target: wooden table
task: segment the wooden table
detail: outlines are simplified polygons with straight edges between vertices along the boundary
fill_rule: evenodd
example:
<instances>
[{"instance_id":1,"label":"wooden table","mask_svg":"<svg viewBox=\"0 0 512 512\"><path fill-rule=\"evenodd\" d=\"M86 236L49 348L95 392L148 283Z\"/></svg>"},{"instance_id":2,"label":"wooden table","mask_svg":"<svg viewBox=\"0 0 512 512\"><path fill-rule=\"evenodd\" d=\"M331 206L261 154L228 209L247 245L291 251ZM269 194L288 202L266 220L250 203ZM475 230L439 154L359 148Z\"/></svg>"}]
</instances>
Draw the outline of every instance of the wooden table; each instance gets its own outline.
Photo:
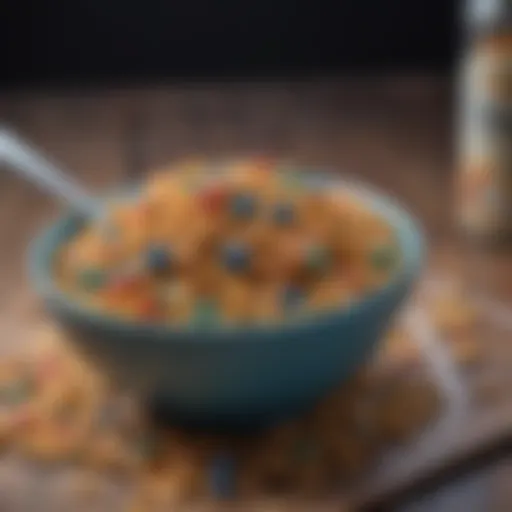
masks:
<instances>
[{"instance_id":1,"label":"wooden table","mask_svg":"<svg viewBox=\"0 0 512 512\"><path fill-rule=\"evenodd\" d=\"M267 83L179 84L149 88L101 91L32 91L0 95L0 119L42 148L57 161L75 172L77 178L96 191L136 177L172 159L197 155L215 157L260 153L292 159L306 165L347 170L352 174L398 196L424 223L435 254L442 252L456 267L460 262L460 246L454 244L451 217L452 140L451 85L445 78L417 76L400 78L317 80L289 83ZM21 314L30 314L23 256L32 236L57 210L56 206L31 186L5 173L0 173L0 190L3 218L0 229L3 250L0 255L2 350L8 350L18 344L17 325ZM511 267L508 256L486 256L477 266L494 295L508 301L512 293L512 271L506 277L502 270ZM492 494L512 499L506 485L512 481L512 471L501 469L485 477L487 485L499 486Z\"/></svg>"}]
</instances>

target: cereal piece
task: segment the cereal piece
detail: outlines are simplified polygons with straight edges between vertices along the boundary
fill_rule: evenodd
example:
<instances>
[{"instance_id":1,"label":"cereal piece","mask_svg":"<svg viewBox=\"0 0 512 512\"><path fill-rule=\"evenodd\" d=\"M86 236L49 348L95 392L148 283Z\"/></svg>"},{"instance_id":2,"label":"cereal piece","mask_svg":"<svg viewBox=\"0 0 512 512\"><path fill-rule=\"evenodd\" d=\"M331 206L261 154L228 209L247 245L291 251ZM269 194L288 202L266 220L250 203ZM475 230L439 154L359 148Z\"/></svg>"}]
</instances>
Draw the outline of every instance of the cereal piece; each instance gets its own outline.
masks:
<instances>
[{"instance_id":1,"label":"cereal piece","mask_svg":"<svg viewBox=\"0 0 512 512\"><path fill-rule=\"evenodd\" d=\"M397 367L410 368L415 366L420 361L421 353L417 344L411 339L409 334L403 328L395 328L387 337L382 356L383 356L383 365L390 365L392 369L396 369Z\"/></svg>"},{"instance_id":2,"label":"cereal piece","mask_svg":"<svg viewBox=\"0 0 512 512\"><path fill-rule=\"evenodd\" d=\"M389 245L382 245L375 248L371 253L370 257L371 263L375 269L388 271L396 262L396 251L394 247Z\"/></svg>"},{"instance_id":3,"label":"cereal piece","mask_svg":"<svg viewBox=\"0 0 512 512\"><path fill-rule=\"evenodd\" d=\"M193 320L194 325L205 326L210 326L215 324L218 320L218 309L217 305L214 300L210 299L200 299L196 301L195 310Z\"/></svg>"},{"instance_id":4,"label":"cereal piece","mask_svg":"<svg viewBox=\"0 0 512 512\"><path fill-rule=\"evenodd\" d=\"M225 499L233 497L236 491L236 462L232 455L225 453L219 453L210 461L209 472L209 477L210 489L213 495L217 498Z\"/></svg>"},{"instance_id":5,"label":"cereal piece","mask_svg":"<svg viewBox=\"0 0 512 512\"><path fill-rule=\"evenodd\" d=\"M292 311L296 311L304 304L305 296L303 291L297 286L290 285L284 288L282 295L282 303L284 310L288 312Z\"/></svg>"},{"instance_id":6,"label":"cereal piece","mask_svg":"<svg viewBox=\"0 0 512 512\"><path fill-rule=\"evenodd\" d=\"M435 300L431 306L431 310L434 322L437 327L444 332L451 333L459 332L470 328L475 324L476 318L476 313L469 303L465 299L448 296L443 296Z\"/></svg>"},{"instance_id":7,"label":"cereal piece","mask_svg":"<svg viewBox=\"0 0 512 512\"><path fill-rule=\"evenodd\" d=\"M306 248L305 261L306 267L309 271L317 273L324 272L328 266L331 261L329 252L326 247L318 244L311 244Z\"/></svg>"},{"instance_id":8,"label":"cereal piece","mask_svg":"<svg viewBox=\"0 0 512 512\"><path fill-rule=\"evenodd\" d=\"M281 297L278 288L272 285L261 285L254 288L254 289L251 301L251 319L258 324L270 324L276 322L281 317L283 309L281 302Z\"/></svg>"},{"instance_id":9,"label":"cereal piece","mask_svg":"<svg viewBox=\"0 0 512 512\"><path fill-rule=\"evenodd\" d=\"M136 469L139 465L139 459L136 453L132 452L126 445L119 432L113 431L109 431L99 434L95 434L93 439L89 441L83 458L86 465L102 470L125 471L130 471Z\"/></svg>"},{"instance_id":10,"label":"cereal piece","mask_svg":"<svg viewBox=\"0 0 512 512\"><path fill-rule=\"evenodd\" d=\"M168 272L171 268L173 260L172 253L169 247L165 247L161 245L154 245L149 248L146 254L146 264L149 270L154 273L157 274Z\"/></svg>"},{"instance_id":11,"label":"cereal piece","mask_svg":"<svg viewBox=\"0 0 512 512\"><path fill-rule=\"evenodd\" d=\"M228 196L226 187L218 184L205 187L200 193L198 198L204 210L209 214L217 214L223 210L227 202Z\"/></svg>"},{"instance_id":12,"label":"cereal piece","mask_svg":"<svg viewBox=\"0 0 512 512\"><path fill-rule=\"evenodd\" d=\"M293 205L289 203L281 203L274 206L272 217L274 224L283 227L292 225L296 219L295 213L295 209Z\"/></svg>"},{"instance_id":13,"label":"cereal piece","mask_svg":"<svg viewBox=\"0 0 512 512\"><path fill-rule=\"evenodd\" d=\"M80 272L78 278L80 286L84 289L88 291L95 291L101 289L105 285L106 281L106 276L104 270L97 268L91 267L85 269Z\"/></svg>"},{"instance_id":14,"label":"cereal piece","mask_svg":"<svg viewBox=\"0 0 512 512\"><path fill-rule=\"evenodd\" d=\"M256 212L257 208L257 203L255 197L249 194L235 194L230 201L230 211L234 218L242 220L248 220L253 218Z\"/></svg>"},{"instance_id":15,"label":"cereal piece","mask_svg":"<svg viewBox=\"0 0 512 512\"><path fill-rule=\"evenodd\" d=\"M57 427L51 419L38 418L31 424L30 429L17 440L16 444L25 456L32 457L39 460L48 461L68 460L75 459L77 455L83 447L84 433L81 429L77 429L63 426Z\"/></svg>"},{"instance_id":16,"label":"cereal piece","mask_svg":"<svg viewBox=\"0 0 512 512\"><path fill-rule=\"evenodd\" d=\"M34 391L34 382L30 375L21 375L20 377L12 381L0 385L0 404L3 406L13 407L21 404L27 401Z\"/></svg>"},{"instance_id":17,"label":"cereal piece","mask_svg":"<svg viewBox=\"0 0 512 512\"><path fill-rule=\"evenodd\" d=\"M141 510L167 510L172 509L182 502L192 494L196 487L198 475L198 470L192 457L185 458L177 454L175 459L169 464L161 466L157 468L152 468L142 473L138 482L138 486L136 499L132 506L136 505L142 507Z\"/></svg>"},{"instance_id":18,"label":"cereal piece","mask_svg":"<svg viewBox=\"0 0 512 512\"><path fill-rule=\"evenodd\" d=\"M229 323L233 323L245 322L251 318L253 308L251 288L249 284L241 279L233 278L227 278L224 286L222 290L221 302L222 308L222 313L225 319Z\"/></svg>"},{"instance_id":19,"label":"cereal piece","mask_svg":"<svg viewBox=\"0 0 512 512\"><path fill-rule=\"evenodd\" d=\"M250 255L248 249L245 245L238 242L229 242L223 249L223 253L222 255L224 266L229 270L236 273L246 271L250 262Z\"/></svg>"},{"instance_id":20,"label":"cereal piece","mask_svg":"<svg viewBox=\"0 0 512 512\"><path fill-rule=\"evenodd\" d=\"M293 233L289 233L280 237L271 252L270 250L262 254L262 258L267 258L267 262L270 267L265 275L270 276L278 282L285 280L292 280L298 277L303 273L304 265L304 254L307 249L307 243L303 236Z\"/></svg>"},{"instance_id":21,"label":"cereal piece","mask_svg":"<svg viewBox=\"0 0 512 512\"><path fill-rule=\"evenodd\" d=\"M315 283L309 293L308 302L312 310L324 310L337 309L347 306L353 294L345 277L331 276L326 276L322 281Z\"/></svg>"}]
</instances>

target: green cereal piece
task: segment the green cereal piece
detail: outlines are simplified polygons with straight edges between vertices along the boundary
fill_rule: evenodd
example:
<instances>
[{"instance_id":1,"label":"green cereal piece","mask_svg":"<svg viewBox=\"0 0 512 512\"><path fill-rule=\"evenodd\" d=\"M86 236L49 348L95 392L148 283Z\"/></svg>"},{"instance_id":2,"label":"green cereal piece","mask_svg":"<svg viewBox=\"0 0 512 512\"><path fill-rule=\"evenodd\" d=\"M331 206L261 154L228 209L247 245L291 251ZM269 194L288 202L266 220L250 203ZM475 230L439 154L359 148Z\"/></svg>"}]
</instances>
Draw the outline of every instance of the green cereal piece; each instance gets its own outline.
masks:
<instances>
[{"instance_id":1,"label":"green cereal piece","mask_svg":"<svg viewBox=\"0 0 512 512\"><path fill-rule=\"evenodd\" d=\"M81 287L88 291L95 291L101 289L105 285L106 281L106 273L102 269L96 268L86 268L79 273L78 280Z\"/></svg>"},{"instance_id":2,"label":"green cereal piece","mask_svg":"<svg viewBox=\"0 0 512 512\"><path fill-rule=\"evenodd\" d=\"M278 170L280 177L280 184L286 188L291 190L295 192L303 190L305 185L303 176L300 172L288 169Z\"/></svg>"},{"instance_id":3,"label":"green cereal piece","mask_svg":"<svg viewBox=\"0 0 512 512\"><path fill-rule=\"evenodd\" d=\"M393 267L396 261L397 257L395 248L389 245L383 245L378 247L373 250L370 256L370 260L373 267L379 270L388 270Z\"/></svg>"},{"instance_id":4,"label":"green cereal piece","mask_svg":"<svg viewBox=\"0 0 512 512\"><path fill-rule=\"evenodd\" d=\"M306 265L308 269L317 272L322 272L329 266L331 259L330 253L326 247L319 245L313 245L307 249L306 258Z\"/></svg>"},{"instance_id":5,"label":"green cereal piece","mask_svg":"<svg viewBox=\"0 0 512 512\"><path fill-rule=\"evenodd\" d=\"M206 299L199 299L195 305L195 309L193 317L193 322L195 325L204 326L215 324L218 320L218 309L215 301Z\"/></svg>"},{"instance_id":6,"label":"green cereal piece","mask_svg":"<svg viewBox=\"0 0 512 512\"><path fill-rule=\"evenodd\" d=\"M34 384L30 378L26 377L25 378L21 378L0 388L0 401L7 405L12 406L18 405L27 401L33 392Z\"/></svg>"}]
</instances>

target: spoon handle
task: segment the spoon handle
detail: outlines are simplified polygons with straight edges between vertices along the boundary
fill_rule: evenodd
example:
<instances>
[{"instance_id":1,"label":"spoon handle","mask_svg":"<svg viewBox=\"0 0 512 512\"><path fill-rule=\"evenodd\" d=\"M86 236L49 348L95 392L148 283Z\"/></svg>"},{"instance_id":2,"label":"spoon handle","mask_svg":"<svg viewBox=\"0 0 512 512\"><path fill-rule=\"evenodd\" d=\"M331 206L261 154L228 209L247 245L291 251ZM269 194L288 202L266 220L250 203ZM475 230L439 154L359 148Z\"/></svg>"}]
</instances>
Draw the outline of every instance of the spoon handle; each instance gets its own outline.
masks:
<instances>
[{"instance_id":1,"label":"spoon handle","mask_svg":"<svg viewBox=\"0 0 512 512\"><path fill-rule=\"evenodd\" d=\"M74 210L88 218L95 216L98 210L98 206L95 200L79 185L72 180L68 174L50 162L42 155L19 137L7 129L0 127L0 163L6 164L19 174L46 191L68 203Z\"/></svg>"}]
</instances>

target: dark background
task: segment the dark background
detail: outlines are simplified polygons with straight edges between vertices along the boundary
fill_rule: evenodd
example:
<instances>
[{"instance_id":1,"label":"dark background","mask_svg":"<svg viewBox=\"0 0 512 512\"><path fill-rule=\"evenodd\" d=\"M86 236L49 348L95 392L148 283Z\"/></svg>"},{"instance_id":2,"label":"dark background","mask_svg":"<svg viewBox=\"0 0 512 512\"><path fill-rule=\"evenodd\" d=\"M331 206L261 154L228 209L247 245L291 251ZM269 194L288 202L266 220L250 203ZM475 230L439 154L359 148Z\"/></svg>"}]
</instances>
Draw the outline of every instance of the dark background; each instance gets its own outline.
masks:
<instances>
[{"instance_id":1,"label":"dark background","mask_svg":"<svg viewBox=\"0 0 512 512\"><path fill-rule=\"evenodd\" d=\"M407 70L448 70L454 59L456 0L340 0L336 1L248 0L78 0L72 1L30 0L0 0L0 29L1 57L0 86L13 87L48 84L121 83L200 77L279 76Z\"/></svg>"}]
</instances>

